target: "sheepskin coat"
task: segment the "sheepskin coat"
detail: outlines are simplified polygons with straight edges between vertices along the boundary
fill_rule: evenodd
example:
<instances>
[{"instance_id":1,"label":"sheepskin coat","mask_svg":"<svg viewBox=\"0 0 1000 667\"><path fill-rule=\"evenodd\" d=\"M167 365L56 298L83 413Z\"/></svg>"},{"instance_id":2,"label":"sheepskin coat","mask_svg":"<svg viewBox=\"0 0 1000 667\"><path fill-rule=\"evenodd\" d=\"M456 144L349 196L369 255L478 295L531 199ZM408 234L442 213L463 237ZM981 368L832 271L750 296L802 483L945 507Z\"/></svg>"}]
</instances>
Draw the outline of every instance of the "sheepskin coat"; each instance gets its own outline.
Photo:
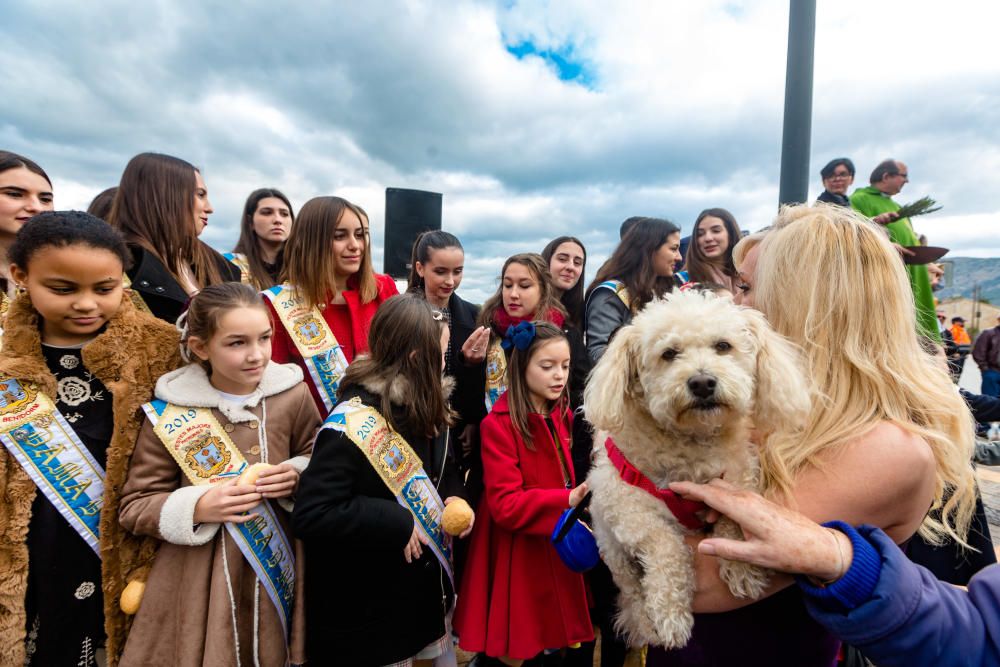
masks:
<instances>
[{"instance_id":1,"label":"sheepskin coat","mask_svg":"<svg viewBox=\"0 0 1000 667\"><path fill-rule=\"evenodd\" d=\"M143 420L141 404L151 399L157 377L179 365L178 335L174 327L136 309L125 295L120 308L101 334L82 349L85 367L104 384L113 397L114 434L108 446L103 509L99 528L108 662L115 666L132 620L119 610L119 597L126 584L133 579L145 579L156 551L157 540L130 535L120 528L117 515L120 493L132 456L134 442ZM20 665L24 663L25 608L28 560L26 541L36 486L4 447L0 447L0 665ZM43 359L38 316L27 295L17 298L10 307L4 329L0 374L36 384L49 397L56 397L56 381Z\"/></svg>"},{"instance_id":2,"label":"sheepskin coat","mask_svg":"<svg viewBox=\"0 0 1000 667\"><path fill-rule=\"evenodd\" d=\"M168 666L261 665L266 667L305 662L302 612L303 566L301 545L296 544L296 577L290 651L286 652L285 639L275 607L227 530L219 523L194 524L195 505L210 485L192 486L147 420L136 444L132 467L122 493L120 521L127 530L163 540L122 658L122 666ZM210 408L250 465L263 460L273 464L288 462L301 472L306 466L320 418L297 366L269 363L257 390L239 405L225 400L211 384L203 368L193 363L162 377L156 386L156 397L178 406ZM271 503L286 534L290 535L288 498Z\"/></svg>"},{"instance_id":3,"label":"sheepskin coat","mask_svg":"<svg viewBox=\"0 0 1000 667\"><path fill-rule=\"evenodd\" d=\"M412 534L414 522L411 512L400 505L358 446L341 432L325 428L317 438L316 451L301 481L294 517L295 530L305 544L309 589L307 597L308 653L312 665L341 665L355 667L374 667L408 659L445 634L445 614L451 607L454 594L449 578L430 549L424 546L421 557L407 564L403 551ZM464 494L453 456L455 444L446 433L434 439L405 426L405 403L416 389L402 376L391 378L371 378L346 388L339 398L344 401L357 397L365 404L381 411L382 396L388 393L398 431L422 462L431 482L437 486L441 499Z\"/></svg>"},{"instance_id":4,"label":"sheepskin coat","mask_svg":"<svg viewBox=\"0 0 1000 667\"><path fill-rule=\"evenodd\" d=\"M462 649L498 657L529 659L546 649L557 649L593 639L584 578L564 566L550 540L554 527L568 504L570 491L566 488L557 447L568 464L571 460L570 446L571 416L567 408L553 410L551 417L556 439L540 414L528 415L533 444L529 450L509 415L508 394L503 394L481 425L485 493L479 504L468 559L462 579L454 621ZM574 472L569 464L570 485L575 486Z\"/></svg>"}]
</instances>

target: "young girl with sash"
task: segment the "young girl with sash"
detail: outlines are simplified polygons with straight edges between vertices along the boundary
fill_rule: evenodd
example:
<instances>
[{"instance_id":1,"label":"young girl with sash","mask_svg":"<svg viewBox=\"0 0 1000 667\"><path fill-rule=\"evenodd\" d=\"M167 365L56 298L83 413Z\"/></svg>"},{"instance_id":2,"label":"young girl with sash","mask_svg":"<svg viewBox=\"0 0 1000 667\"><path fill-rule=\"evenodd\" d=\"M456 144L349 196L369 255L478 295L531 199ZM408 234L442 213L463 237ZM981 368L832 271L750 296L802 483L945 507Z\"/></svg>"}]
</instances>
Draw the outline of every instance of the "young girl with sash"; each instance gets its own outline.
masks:
<instances>
[{"instance_id":1,"label":"young girl with sash","mask_svg":"<svg viewBox=\"0 0 1000 667\"><path fill-rule=\"evenodd\" d=\"M142 406L147 418L135 446L132 466L122 492L120 521L128 531L162 539L122 660L122 666L264 665L277 667L305 662L301 592L302 562L288 525L300 471L305 468L320 419L297 367L270 362L271 324L268 311L259 294L247 285L229 283L205 288L195 296L180 323L184 356L194 362L162 377L156 385L156 400ZM252 466L255 477L240 476Z\"/></svg>"},{"instance_id":2,"label":"young girl with sash","mask_svg":"<svg viewBox=\"0 0 1000 667\"><path fill-rule=\"evenodd\" d=\"M311 199L303 206L284 248L284 283L263 292L274 315L274 360L281 363L294 362L302 368L317 406L323 415L327 415L336 403L337 388L347 365L360 353L367 351L369 325L380 303L399 292L390 276L375 274L372 266L368 218L361 208L339 197L326 196Z\"/></svg>"},{"instance_id":3,"label":"young girl with sash","mask_svg":"<svg viewBox=\"0 0 1000 667\"><path fill-rule=\"evenodd\" d=\"M509 387L481 424L482 454L486 485L463 577L455 622L461 648L501 659L505 665L517 665L547 650L560 649L593 640L584 579L563 564L551 542L551 534L564 510L579 503L586 494L586 484L576 484L570 453L571 414L567 404L570 358L570 347L563 331L552 323L524 321L514 326L502 344L512 352L507 371Z\"/></svg>"},{"instance_id":4,"label":"young girl with sash","mask_svg":"<svg viewBox=\"0 0 1000 667\"><path fill-rule=\"evenodd\" d=\"M387 300L373 318L369 335L370 353L351 364L340 386L340 401L319 432L313 457L302 477L294 517L295 533L304 541L309 592L306 598L308 652L311 664L366 666L419 664L447 655L452 649L448 618L454 598L450 537L441 530L442 509L464 495L448 427L452 419L442 381L443 358L450 334L441 315L415 295L402 295ZM472 531L471 523L459 537Z\"/></svg>"},{"instance_id":5,"label":"young girl with sash","mask_svg":"<svg viewBox=\"0 0 1000 667\"><path fill-rule=\"evenodd\" d=\"M680 240L680 229L670 221L653 218L639 218L630 226L611 256L600 268L586 295L586 343L590 358L595 363L602 355L614 333L652 300L672 290L675 285L674 264L682 259L679 252Z\"/></svg>"},{"instance_id":6,"label":"young girl with sash","mask_svg":"<svg viewBox=\"0 0 1000 667\"><path fill-rule=\"evenodd\" d=\"M445 374L455 380L455 389L451 398L451 406L459 415L453 430L461 445L459 464L463 472L468 470L473 448L477 445L479 424L487 412L482 397L484 382L484 364L489 341L490 327L476 325L479 307L462 299L456 292L462 281L464 266L464 250L458 238L447 232L438 230L420 233L413 246L407 291L422 295L431 306L443 314L451 335L445 356Z\"/></svg>"},{"instance_id":7,"label":"young girl with sash","mask_svg":"<svg viewBox=\"0 0 1000 667\"><path fill-rule=\"evenodd\" d=\"M294 221L294 211L287 197L281 191L271 188L263 188L254 191L250 194L244 206L239 239L232 253L225 253L224 257L240 269L242 282L249 284L262 291L278 284L283 265L283 249Z\"/></svg>"},{"instance_id":8,"label":"young girl with sash","mask_svg":"<svg viewBox=\"0 0 1000 667\"><path fill-rule=\"evenodd\" d=\"M102 651L109 665L116 665L131 620L120 609L120 596L128 583L144 581L156 549L156 541L132 536L121 529L118 520L119 490L123 484L142 419L140 405L151 398L156 378L179 365L176 330L151 316L136 310L122 288L122 277L131 257L122 237L103 221L80 212L45 212L23 225L9 251L12 278L21 293L10 305L0 361L0 527L0 665L95 665Z\"/></svg>"},{"instance_id":9,"label":"young girl with sash","mask_svg":"<svg viewBox=\"0 0 1000 667\"><path fill-rule=\"evenodd\" d=\"M7 252L20 228L32 217L40 212L53 209L53 190L50 179L41 167L27 158L7 151L0 151L0 258L6 258ZM14 282L10 279L9 268L4 261L0 261L0 328L14 294Z\"/></svg>"},{"instance_id":10,"label":"young girl with sash","mask_svg":"<svg viewBox=\"0 0 1000 667\"><path fill-rule=\"evenodd\" d=\"M144 153L132 158L124 170L108 221L124 234L133 258L127 277L139 304L161 319L173 324L182 312L190 296L203 287L229 281L239 281L240 271L220 254L198 239L213 211L206 186L199 170L186 161L168 155Z\"/></svg>"}]
</instances>

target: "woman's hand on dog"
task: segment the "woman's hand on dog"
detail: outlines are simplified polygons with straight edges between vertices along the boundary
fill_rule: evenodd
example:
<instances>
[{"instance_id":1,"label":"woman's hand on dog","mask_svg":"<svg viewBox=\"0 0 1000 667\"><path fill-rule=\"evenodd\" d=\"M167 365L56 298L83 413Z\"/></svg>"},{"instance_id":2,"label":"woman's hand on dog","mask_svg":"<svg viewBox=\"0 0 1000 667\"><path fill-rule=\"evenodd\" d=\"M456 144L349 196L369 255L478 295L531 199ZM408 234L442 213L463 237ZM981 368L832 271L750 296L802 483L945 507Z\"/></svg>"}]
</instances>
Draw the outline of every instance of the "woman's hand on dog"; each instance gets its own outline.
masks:
<instances>
[{"instance_id":1,"label":"woman's hand on dog","mask_svg":"<svg viewBox=\"0 0 1000 667\"><path fill-rule=\"evenodd\" d=\"M685 497L703 502L739 524L745 536L745 541L717 538L705 538L697 545L700 553L749 563L783 572L804 574L826 582L831 582L841 577L850 565L854 552L848 537L839 531L823 527L797 512L770 502L757 494L734 486L720 479L716 479L707 484L680 482L670 484L671 489Z\"/></svg>"},{"instance_id":2,"label":"woman's hand on dog","mask_svg":"<svg viewBox=\"0 0 1000 667\"><path fill-rule=\"evenodd\" d=\"M577 506L583 499L587 495L589 488L586 482L584 482L571 490L569 497L569 505L571 508Z\"/></svg>"}]
</instances>

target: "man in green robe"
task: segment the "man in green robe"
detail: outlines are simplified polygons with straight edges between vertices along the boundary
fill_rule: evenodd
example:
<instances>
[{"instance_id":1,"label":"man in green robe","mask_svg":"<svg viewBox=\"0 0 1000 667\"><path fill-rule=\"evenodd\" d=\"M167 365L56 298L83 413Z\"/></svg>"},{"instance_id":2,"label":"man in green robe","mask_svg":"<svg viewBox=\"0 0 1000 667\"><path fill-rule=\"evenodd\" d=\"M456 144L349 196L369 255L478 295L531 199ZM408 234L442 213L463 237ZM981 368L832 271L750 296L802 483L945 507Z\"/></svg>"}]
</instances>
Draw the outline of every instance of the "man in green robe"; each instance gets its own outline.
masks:
<instances>
[{"instance_id":1,"label":"man in green robe","mask_svg":"<svg viewBox=\"0 0 1000 667\"><path fill-rule=\"evenodd\" d=\"M858 189L850 197L851 207L878 223L885 225L893 244L900 247L919 246L919 239L908 218L899 218L895 214L901 207L890 197L899 193L908 180L908 170L905 164L890 158L880 163L871 173L870 186ZM924 265L906 265L915 303L918 332L940 344L941 340L935 313L935 307L928 268Z\"/></svg>"}]
</instances>

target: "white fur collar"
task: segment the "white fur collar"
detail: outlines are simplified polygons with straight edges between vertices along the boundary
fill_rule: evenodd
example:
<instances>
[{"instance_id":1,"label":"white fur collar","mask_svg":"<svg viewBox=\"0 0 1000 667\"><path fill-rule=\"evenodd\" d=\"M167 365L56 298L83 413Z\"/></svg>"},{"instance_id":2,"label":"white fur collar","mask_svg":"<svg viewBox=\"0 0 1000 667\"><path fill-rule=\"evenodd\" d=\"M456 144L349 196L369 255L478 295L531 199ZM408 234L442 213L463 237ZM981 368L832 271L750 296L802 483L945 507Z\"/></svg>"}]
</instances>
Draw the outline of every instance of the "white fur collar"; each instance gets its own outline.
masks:
<instances>
[{"instance_id":1,"label":"white fur collar","mask_svg":"<svg viewBox=\"0 0 1000 667\"><path fill-rule=\"evenodd\" d=\"M165 374L156 383L155 394L158 399L180 406L214 408L221 411L230 422L239 423L253 421L259 419L249 410L258 406L263 399L290 389L304 380L301 369L293 364L278 364L271 361L265 369L262 379L257 389L239 405L224 399L210 383L206 372L200 365L193 363Z\"/></svg>"}]
</instances>

